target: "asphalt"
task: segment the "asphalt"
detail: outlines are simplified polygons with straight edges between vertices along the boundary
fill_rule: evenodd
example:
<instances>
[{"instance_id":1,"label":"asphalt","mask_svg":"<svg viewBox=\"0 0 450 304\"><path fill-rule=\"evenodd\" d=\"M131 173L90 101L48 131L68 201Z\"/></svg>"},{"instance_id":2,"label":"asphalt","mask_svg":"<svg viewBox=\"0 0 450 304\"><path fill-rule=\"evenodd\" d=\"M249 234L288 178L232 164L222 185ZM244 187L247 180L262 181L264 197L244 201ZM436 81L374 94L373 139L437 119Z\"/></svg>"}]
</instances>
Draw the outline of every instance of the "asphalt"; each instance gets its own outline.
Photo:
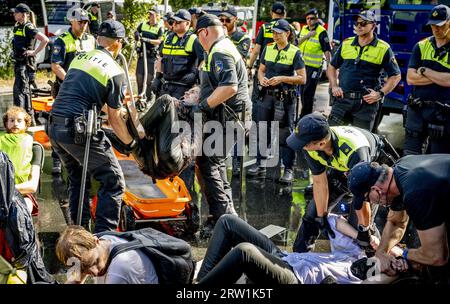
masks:
<instances>
[{"instance_id":1,"label":"asphalt","mask_svg":"<svg viewBox=\"0 0 450 304\"><path fill-rule=\"evenodd\" d=\"M273 225L287 229L273 238L276 243L289 251L295 237L305 205L304 188L309 184L309 180L301 179L299 170L295 170L296 179L292 186L284 186L277 183L276 178L280 173L280 168L270 169L267 179L260 180L244 179L242 186L239 179L232 177L229 169L229 175L233 192L233 198L236 210L241 218L243 218L256 228L261 229L269 225ZM40 192L37 196L40 208L39 215L35 220L35 226L39 239L44 260L50 272L57 275L59 281L64 281L64 267L57 260L55 254L55 244L60 232L67 226L67 211L68 203L66 187L64 178L55 178L50 174L52 165L50 151L46 151L46 157L40 187ZM379 128L380 133L386 135L396 148L402 148L404 134L401 115L393 114L384 118ZM315 110L320 112L329 113L330 108L328 104L328 83L319 84L316 96ZM202 259L206 250L207 243L196 239L189 239L193 249L194 257L198 260ZM0 95L0 114L10 105L11 95ZM197 202L201 212L201 220L205 221L208 209L199 197ZM327 243L319 244L319 248L327 248ZM243 192L240 196L241 188Z\"/></svg>"}]
</instances>

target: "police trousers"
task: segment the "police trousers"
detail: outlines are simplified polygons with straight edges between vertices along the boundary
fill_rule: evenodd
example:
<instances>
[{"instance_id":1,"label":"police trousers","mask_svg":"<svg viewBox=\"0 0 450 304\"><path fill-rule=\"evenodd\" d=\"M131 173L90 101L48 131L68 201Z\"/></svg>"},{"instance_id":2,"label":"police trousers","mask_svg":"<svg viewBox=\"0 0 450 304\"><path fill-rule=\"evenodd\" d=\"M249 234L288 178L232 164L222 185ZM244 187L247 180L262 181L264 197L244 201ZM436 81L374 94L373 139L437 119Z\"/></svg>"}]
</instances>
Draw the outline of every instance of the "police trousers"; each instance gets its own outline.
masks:
<instances>
[{"instance_id":1,"label":"police trousers","mask_svg":"<svg viewBox=\"0 0 450 304\"><path fill-rule=\"evenodd\" d=\"M294 126L295 112L295 104L292 98L287 98L282 101L284 108L284 116L279 123L279 143L282 161L286 169L292 169L295 158L295 151L287 145L286 140ZM267 122L267 135L268 143L272 143L271 134L271 122L274 121L275 111L275 104L278 99L274 96L267 94L263 98L261 102L258 103L258 122ZM258 159L263 159L267 157L268 151L260 151L259 144L258 145Z\"/></svg>"},{"instance_id":2,"label":"police trousers","mask_svg":"<svg viewBox=\"0 0 450 304\"><path fill-rule=\"evenodd\" d=\"M98 198L97 206L95 216L95 233L111 230L116 230L118 225L120 210L125 187L125 183L122 171L117 159L112 149L109 139L105 137L99 142L92 141L90 146L89 157L87 168L89 174L101 183L97 194ZM75 223L76 221L82 177L82 167L84 158L85 144L75 144L71 125L52 122L49 125L48 132L52 146L60 157L62 162L68 173L68 188L71 220ZM88 225L90 216L89 195L89 190L86 186L84 197L82 219L82 226Z\"/></svg>"},{"instance_id":3,"label":"police trousers","mask_svg":"<svg viewBox=\"0 0 450 304\"><path fill-rule=\"evenodd\" d=\"M308 66L306 66L307 79L305 84L300 86L301 94L302 109L301 111L300 118L311 113L312 113L313 109L315 92L321 76L322 71L321 67L317 68Z\"/></svg>"},{"instance_id":4,"label":"police trousers","mask_svg":"<svg viewBox=\"0 0 450 304\"><path fill-rule=\"evenodd\" d=\"M147 77L146 86L147 84L145 95L146 93L147 100L151 100L154 94L153 93L151 89L151 85L154 78L155 72L155 65L156 57L152 56L147 56ZM143 93L144 77L145 77L144 68L144 60L143 55L140 55L137 62L136 71L136 79L138 90L139 93Z\"/></svg>"},{"instance_id":5,"label":"police trousers","mask_svg":"<svg viewBox=\"0 0 450 304\"><path fill-rule=\"evenodd\" d=\"M405 127L404 155L409 155L422 154L423 145L429 135L429 131L430 125L435 128L442 128L442 137L431 136L429 137L428 148L429 153L450 153L450 113L445 113L439 109L433 106L424 106L420 108L416 108L408 105Z\"/></svg>"},{"instance_id":6,"label":"police trousers","mask_svg":"<svg viewBox=\"0 0 450 304\"><path fill-rule=\"evenodd\" d=\"M20 107L24 108L28 114L33 115L33 111L32 107L31 96L30 84L28 67L26 63L20 63L16 62L14 66L15 79L13 89L13 93L14 105Z\"/></svg>"},{"instance_id":7,"label":"police trousers","mask_svg":"<svg viewBox=\"0 0 450 304\"><path fill-rule=\"evenodd\" d=\"M290 265L282 259L285 255L272 241L260 232L238 217L234 215L222 215L215 227L203 262L197 277L199 284L213 285L234 284L244 273L254 284L298 284L299 282Z\"/></svg>"},{"instance_id":8,"label":"police trousers","mask_svg":"<svg viewBox=\"0 0 450 304\"><path fill-rule=\"evenodd\" d=\"M328 119L330 126L342 125L346 125L350 124L353 126L362 128L371 131L374 125L376 115L380 106L379 102L371 104L367 103L361 99L338 98L334 98L334 100L331 111L329 119Z\"/></svg>"}]
</instances>

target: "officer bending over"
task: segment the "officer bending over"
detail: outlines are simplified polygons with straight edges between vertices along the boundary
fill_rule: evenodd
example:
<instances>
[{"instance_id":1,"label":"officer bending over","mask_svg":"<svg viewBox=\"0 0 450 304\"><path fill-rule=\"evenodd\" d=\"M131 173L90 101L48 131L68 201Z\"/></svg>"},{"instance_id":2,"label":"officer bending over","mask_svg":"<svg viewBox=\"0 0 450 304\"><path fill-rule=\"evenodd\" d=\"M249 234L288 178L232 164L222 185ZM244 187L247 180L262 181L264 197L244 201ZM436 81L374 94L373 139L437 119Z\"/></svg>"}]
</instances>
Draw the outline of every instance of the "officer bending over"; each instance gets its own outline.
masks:
<instances>
[{"instance_id":1,"label":"officer bending over","mask_svg":"<svg viewBox=\"0 0 450 304\"><path fill-rule=\"evenodd\" d=\"M324 235L335 236L329 228L327 217L329 201L334 201L342 194L348 192L347 185L347 180L344 174L361 161L377 161L384 163L392 164L395 158L396 153L386 139L362 129L356 127L338 126L330 127L325 117L319 113L312 113L302 118L299 122L295 131L287 140L288 145L295 150L303 149L304 156L312 173L314 202L309 203L292 249L297 252L304 252L311 249L319 233L319 227ZM370 205L366 202L356 212L359 224L350 222L359 231L357 239L361 247L367 247L370 239L369 233L371 213Z\"/></svg>"},{"instance_id":2,"label":"officer bending over","mask_svg":"<svg viewBox=\"0 0 450 304\"><path fill-rule=\"evenodd\" d=\"M107 20L100 25L97 41L99 45L96 49L84 54L80 54L73 60L52 108L48 133L52 144L68 172L70 212L72 222L76 221L86 138L82 132L77 132L78 119L95 106L98 114L105 105L109 123L115 133L123 143L132 146L134 142L128 132L125 123L122 119L121 110L123 95L122 89L125 79L124 71L115 60L122 47L122 41L125 37L125 28L119 21ZM88 168L88 172L101 183L98 193L98 202L96 213L95 232L118 229L119 212L125 185L122 170L112 149L110 141L99 132L93 139L90 147ZM89 221L89 189L85 189L85 199L83 208L82 225L86 227Z\"/></svg>"},{"instance_id":3,"label":"officer bending over","mask_svg":"<svg viewBox=\"0 0 450 304\"><path fill-rule=\"evenodd\" d=\"M405 126L406 130L404 148L404 155L415 154L421 154L423 144L429 135L429 153L450 153L450 57L449 53L450 47L450 8L444 5L438 5L432 9L428 23L431 27L433 35L417 43L410 58L407 76L408 84L414 85L412 94L409 98L406 122Z\"/></svg>"},{"instance_id":4,"label":"officer bending over","mask_svg":"<svg viewBox=\"0 0 450 304\"><path fill-rule=\"evenodd\" d=\"M404 271L410 266L410 262L420 263L427 266L432 283L448 283L450 273L448 261L449 252L448 248L450 232L450 212L448 206L448 202L450 194L450 155L444 154L436 154L432 155L414 155L406 156L397 161L395 165L390 167L376 163L363 162L352 168L348 177L350 189L354 195L354 208L359 209L363 200L389 207L389 212L386 223L376 255L380 262L381 271L391 275ZM399 243L405 232L409 217L418 231L421 247L413 249L404 248L402 261L394 260L387 253L392 248Z\"/></svg>"}]
</instances>

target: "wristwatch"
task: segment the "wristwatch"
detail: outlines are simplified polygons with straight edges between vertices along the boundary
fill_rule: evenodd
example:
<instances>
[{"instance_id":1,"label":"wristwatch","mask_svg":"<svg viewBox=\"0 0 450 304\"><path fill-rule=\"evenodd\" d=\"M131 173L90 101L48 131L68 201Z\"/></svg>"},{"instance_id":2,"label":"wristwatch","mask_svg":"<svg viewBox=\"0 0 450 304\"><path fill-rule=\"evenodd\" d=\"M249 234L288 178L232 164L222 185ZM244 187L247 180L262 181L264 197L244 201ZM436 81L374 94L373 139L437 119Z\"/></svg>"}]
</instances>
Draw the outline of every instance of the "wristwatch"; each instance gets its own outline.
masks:
<instances>
[{"instance_id":1,"label":"wristwatch","mask_svg":"<svg viewBox=\"0 0 450 304\"><path fill-rule=\"evenodd\" d=\"M420 74L420 75L424 76L424 73L426 69L425 67L420 67L418 71Z\"/></svg>"}]
</instances>

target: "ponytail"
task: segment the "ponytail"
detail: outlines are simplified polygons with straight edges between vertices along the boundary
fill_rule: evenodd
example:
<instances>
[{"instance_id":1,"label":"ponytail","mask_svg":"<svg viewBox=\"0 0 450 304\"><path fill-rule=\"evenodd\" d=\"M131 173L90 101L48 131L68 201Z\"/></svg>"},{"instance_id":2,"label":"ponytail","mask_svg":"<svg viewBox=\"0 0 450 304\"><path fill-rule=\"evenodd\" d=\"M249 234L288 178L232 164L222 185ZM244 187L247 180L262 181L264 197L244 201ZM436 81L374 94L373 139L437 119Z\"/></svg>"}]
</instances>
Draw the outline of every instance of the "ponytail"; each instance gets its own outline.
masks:
<instances>
[{"instance_id":1,"label":"ponytail","mask_svg":"<svg viewBox=\"0 0 450 304\"><path fill-rule=\"evenodd\" d=\"M36 16L34 12L32 11L30 11L29 16L30 21L29 19L29 21L36 27Z\"/></svg>"}]
</instances>

